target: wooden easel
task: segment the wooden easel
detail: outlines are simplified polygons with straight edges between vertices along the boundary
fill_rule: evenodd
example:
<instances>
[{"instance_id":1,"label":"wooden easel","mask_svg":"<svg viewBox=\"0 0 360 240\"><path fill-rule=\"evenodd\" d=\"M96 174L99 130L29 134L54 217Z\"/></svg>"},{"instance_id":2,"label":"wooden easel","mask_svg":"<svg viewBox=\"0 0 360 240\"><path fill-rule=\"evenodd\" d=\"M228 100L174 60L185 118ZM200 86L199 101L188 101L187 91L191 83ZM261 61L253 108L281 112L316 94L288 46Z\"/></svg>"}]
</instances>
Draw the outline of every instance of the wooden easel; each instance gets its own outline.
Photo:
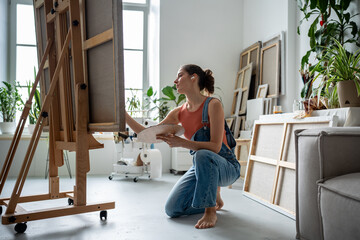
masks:
<instances>
[{"instance_id":1,"label":"wooden easel","mask_svg":"<svg viewBox=\"0 0 360 240\"><path fill-rule=\"evenodd\" d=\"M89 110L88 86L84 77L83 52L83 45L81 33L79 0L65 0L61 1L39 0L34 3L44 5L46 14L46 27L47 43L32 90L24 108L0 175L0 195L4 185L18 146L31 105L35 90L43 73L44 66L47 65L51 81L49 89L44 99L41 111L41 115L38 119L11 197L0 199L0 205L8 206L2 218L2 224L10 224L17 223L15 230L20 233L26 231L26 222L30 221L70 215L96 211L100 211L100 218L105 221L108 213L104 210L115 208L115 203L111 202L88 204L86 200L86 174L90 171L89 158L89 150L105 147L96 141L88 131L89 116ZM20 196L43 128L49 117L49 190L47 194L27 196ZM59 192L59 183L58 168L64 164L63 155L63 150L76 151L76 182L73 191ZM34 211L27 211L20 207L18 203L30 202L55 199L68 198L68 206ZM71 85L70 57L72 60L73 84L75 96L72 100ZM75 105L75 116L73 116L73 105ZM70 26L67 25L67 17L69 17ZM71 42L71 56L69 48Z\"/></svg>"}]
</instances>

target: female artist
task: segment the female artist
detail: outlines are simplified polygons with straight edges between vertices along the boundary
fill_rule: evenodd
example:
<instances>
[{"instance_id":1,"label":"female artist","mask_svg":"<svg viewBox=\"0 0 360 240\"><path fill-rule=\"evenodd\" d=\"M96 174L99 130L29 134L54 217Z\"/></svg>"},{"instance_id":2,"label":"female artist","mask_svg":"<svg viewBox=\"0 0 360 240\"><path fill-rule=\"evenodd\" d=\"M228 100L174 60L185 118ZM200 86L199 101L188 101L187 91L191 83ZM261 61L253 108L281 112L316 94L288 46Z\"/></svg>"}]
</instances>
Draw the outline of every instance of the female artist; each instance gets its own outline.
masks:
<instances>
[{"instance_id":1,"label":"female artist","mask_svg":"<svg viewBox=\"0 0 360 240\"><path fill-rule=\"evenodd\" d=\"M240 177L240 166L230 147L234 147L234 141L232 136L225 124L224 117L224 113L221 102L215 98L207 97L201 93L204 90L211 94L214 92L214 79L212 75L212 71L208 69L204 71L197 65L189 64L181 67L174 82L179 93L186 95L186 101L183 105L172 110L160 124L180 124L184 127L185 131L184 135L186 139L172 135L162 136L157 136L157 138L163 140L171 147L181 147L189 149L193 157L193 165L179 180L175 185L169 195L165 208L167 215L171 217L178 217L182 215L187 215L200 213L204 213L203 217L198 221L195 227L201 229L214 227L217 220L216 211L222 208L224 204L220 195L220 186L227 186L235 182ZM139 124L126 113L126 120L128 125L137 133L145 128Z\"/></svg>"}]
</instances>

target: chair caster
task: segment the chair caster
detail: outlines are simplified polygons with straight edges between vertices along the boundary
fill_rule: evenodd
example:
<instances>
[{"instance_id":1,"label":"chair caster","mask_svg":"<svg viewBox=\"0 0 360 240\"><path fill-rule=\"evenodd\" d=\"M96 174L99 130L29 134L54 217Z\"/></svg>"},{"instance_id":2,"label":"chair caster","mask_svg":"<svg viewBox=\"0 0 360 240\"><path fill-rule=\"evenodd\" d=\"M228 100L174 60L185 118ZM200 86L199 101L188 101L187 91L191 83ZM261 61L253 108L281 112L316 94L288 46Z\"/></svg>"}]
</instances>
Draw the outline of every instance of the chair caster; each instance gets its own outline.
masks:
<instances>
[{"instance_id":1,"label":"chair caster","mask_svg":"<svg viewBox=\"0 0 360 240\"><path fill-rule=\"evenodd\" d=\"M132 180L135 182L139 181L138 180L138 178L136 177Z\"/></svg>"},{"instance_id":2,"label":"chair caster","mask_svg":"<svg viewBox=\"0 0 360 240\"><path fill-rule=\"evenodd\" d=\"M68 205L74 205L74 200L70 198L68 198Z\"/></svg>"},{"instance_id":3,"label":"chair caster","mask_svg":"<svg viewBox=\"0 0 360 240\"><path fill-rule=\"evenodd\" d=\"M109 176L108 179L111 180L113 179L113 176Z\"/></svg>"},{"instance_id":4,"label":"chair caster","mask_svg":"<svg viewBox=\"0 0 360 240\"><path fill-rule=\"evenodd\" d=\"M27 226L26 222L22 223L17 223L14 228L14 230L18 233L24 233L26 231L27 227Z\"/></svg>"},{"instance_id":5,"label":"chair caster","mask_svg":"<svg viewBox=\"0 0 360 240\"><path fill-rule=\"evenodd\" d=\"M3 212L2 206L0 206L0 215L2 215L2 210Z\"/></svg>"},{"instance_id":6,"label":"chair caster","mask_svg":"<svg viewBox=\"0 0 360 240\"><path fill-rule=\"evenodd\" d=\"M107 211L105 210L101 211L100 212L100 220L102 221L106 221L107 219Z\"/></svg>"}]
</instances>

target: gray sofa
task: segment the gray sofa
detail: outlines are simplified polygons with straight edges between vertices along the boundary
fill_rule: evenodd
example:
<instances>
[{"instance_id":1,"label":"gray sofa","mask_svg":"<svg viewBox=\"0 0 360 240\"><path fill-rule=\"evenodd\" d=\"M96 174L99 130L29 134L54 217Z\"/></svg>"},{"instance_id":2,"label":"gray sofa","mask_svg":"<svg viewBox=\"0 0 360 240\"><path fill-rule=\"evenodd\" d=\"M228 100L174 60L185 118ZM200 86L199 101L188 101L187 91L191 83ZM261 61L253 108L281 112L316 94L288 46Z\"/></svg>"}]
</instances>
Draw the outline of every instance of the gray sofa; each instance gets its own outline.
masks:
<instances>
[{"instance_id":1,"label":"gray sofa","mask_svg":"<svg viewBox=\"0 0 360 240\"><path fill-rule=\"evenodd\" d=\"M360 127L351 127L347 128L328 128L303 130L297 130L295 139L296 149L296 227L298 239L319 240L323 239L328 240L343 240L360 239Z\"/></svg>"}]
</instances>

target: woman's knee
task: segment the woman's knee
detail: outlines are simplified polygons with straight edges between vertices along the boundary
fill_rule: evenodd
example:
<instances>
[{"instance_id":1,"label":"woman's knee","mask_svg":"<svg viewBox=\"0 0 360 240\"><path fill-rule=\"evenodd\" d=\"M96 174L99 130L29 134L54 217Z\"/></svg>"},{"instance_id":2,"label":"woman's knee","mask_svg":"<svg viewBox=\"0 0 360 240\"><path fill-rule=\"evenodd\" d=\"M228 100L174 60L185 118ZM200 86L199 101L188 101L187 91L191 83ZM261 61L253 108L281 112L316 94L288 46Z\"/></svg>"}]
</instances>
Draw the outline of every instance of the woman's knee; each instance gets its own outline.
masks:
<instances>
[{"instance_id":1,"label":"woman's knee","mask_svg":"<svg viewBox=\"0 0 360 240\"><path fill-rule=\"evenodd\" d=\"M165 205L165 212L170 218L174 218L179 216L179 215L176 210L175 206L168 198L168 200Z\"/></svg>"},{"instance_id":2,"label":"woman's knee","mask_svg":"<svg viewBox=\"0 0 360 240\"><path fill-rule=\"evenodd\" d=\"M204 163L206 164L210 164L209 163L212 158L213 151L207 150L203 149L205 150L200 150L196 151L195 155L194 156L194 160L195 164L200 165Z\"/></svg>"}]
</instances>

